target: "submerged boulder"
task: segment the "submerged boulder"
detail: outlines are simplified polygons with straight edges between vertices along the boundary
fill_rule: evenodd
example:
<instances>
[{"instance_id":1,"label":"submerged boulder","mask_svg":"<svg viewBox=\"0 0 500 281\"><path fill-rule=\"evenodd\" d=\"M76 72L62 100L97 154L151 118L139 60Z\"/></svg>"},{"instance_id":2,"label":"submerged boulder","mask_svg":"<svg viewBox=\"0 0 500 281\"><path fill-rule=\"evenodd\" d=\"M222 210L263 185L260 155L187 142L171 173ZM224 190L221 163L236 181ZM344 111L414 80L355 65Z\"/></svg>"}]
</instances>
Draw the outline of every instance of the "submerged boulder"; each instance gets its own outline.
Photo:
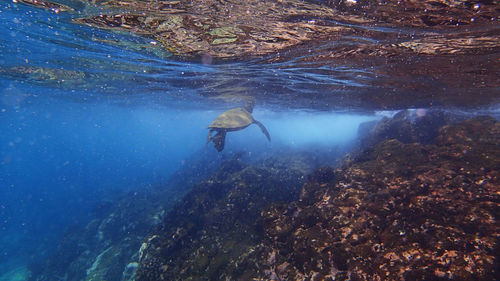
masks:
<instances>
[{"instance_id":1,"label":"submerged boulder","mask_svg":"<svg viewBox=\"0 0 500 281\"><path fill-rule=\"evenodd\" d=\"M437 110L418 109L416 110L402 110L395 114L392 118L384 117L379 121L372 121L361 124L358 130L358 137L360 138L361 146L365 148L372 146L384 140L395 139L403 143L410 143L417 142L426 144L434 142L440 128L445 125L450 125L464 120L463 116Z\"/></svg>"}]
</instances>

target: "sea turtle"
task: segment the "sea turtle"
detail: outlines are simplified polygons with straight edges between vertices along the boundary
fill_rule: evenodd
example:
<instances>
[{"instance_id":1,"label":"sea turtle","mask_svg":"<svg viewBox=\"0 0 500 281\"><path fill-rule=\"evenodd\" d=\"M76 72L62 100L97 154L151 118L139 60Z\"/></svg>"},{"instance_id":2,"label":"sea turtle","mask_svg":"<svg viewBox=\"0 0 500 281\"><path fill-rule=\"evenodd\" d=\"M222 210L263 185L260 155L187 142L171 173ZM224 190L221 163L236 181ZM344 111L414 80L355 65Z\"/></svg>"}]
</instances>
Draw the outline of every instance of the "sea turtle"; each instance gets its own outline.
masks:
<instances>
[{"instance_id":1,"label":"sea turtle","mask_svg":"<svg viewBox=\"0 0 500 281\"><path fill-rule=\"evenodd\" d=\"M239 107L227 111L221 114L208 126L209 132L208 131L207 146L210 141L214 142L214 146L219 152L223 150L225 142L226 133L229 131L235 131L243 129L247 127L252 124L257 124L270 142L271 140L270 135L264 125L258 121L254 119L250 112L243 108ZM213 136L211 135L214 130L217 133Z\"/></svg>"}]
</instances>

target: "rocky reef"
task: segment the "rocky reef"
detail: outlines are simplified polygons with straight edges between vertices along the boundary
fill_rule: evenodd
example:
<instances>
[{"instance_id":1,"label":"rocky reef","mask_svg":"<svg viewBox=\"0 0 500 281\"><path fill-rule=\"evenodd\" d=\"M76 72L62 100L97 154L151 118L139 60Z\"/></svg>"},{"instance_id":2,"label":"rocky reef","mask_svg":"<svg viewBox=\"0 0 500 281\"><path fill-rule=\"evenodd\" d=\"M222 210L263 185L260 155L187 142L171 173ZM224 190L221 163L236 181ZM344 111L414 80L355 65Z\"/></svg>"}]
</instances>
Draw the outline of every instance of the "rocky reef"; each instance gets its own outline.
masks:
<instances>
[{"instance_id":1,"label":"rocky reef","mask_svg":"<svg viewBox=\"0 0 500 281\"><path fill-rule=\"evenodd\" d=\"M381 120L376 120L361 124L358 129L358 135L360 143L360 149L365 149L373 146L385 140L394 139L404 143L416 143L428 144L433 143L438 135L441 128L446 125L452 125L465 120L465 116L459 114L437 110L418 109L416 110L403 110L398 112L391 117L384 116Z\"/></svg>"},{"instance_id":2,"label":"rocky reef","mask_svg":"<svg viewBox=\"0 0 500 281\"><path fill-rule=\"evenodd\" d=\"M138 265L139 249L144 238L163 218L177 201L179 201L192 185L201 181L212 174L219 166L221 160L216 158L216 153L198 152L195 157L187 159L183 167L173 174L168 182L153 186L138 188L134 191L105 199L95 204L91 211L90 219L86 221L79 221L67 228L57 245L46 245L40 248L47 249L42 259L37 259L28 267L32 274L29 280L38 281L66 280L70 281L85 280L97 280L120 281L133 280ZM213 165L206 165L208 160Z\"/></svg>"},{"instance_id":3,"label":"rocky reef","mask_svg":"<svg viewBox=\"0 0 500 281\"><path fill-rule=\"evenodd\" d=\"M284 151L280 154L252 156L240 152L213 164L214 155L197 155L165 186L131 193L117 201L105 201L95 207L94 218L86 224L69 229L53 254L45 260L30 266L33 280L116 280L430 280L498 280L500 226L497 221L500 208L500 122L490 117L468 117L431 110L425 111L406 111L360 126L360 145L345 157L341 165L325 161L324 153ZM343 152L339 150L329 158L339 159Z\"/></svg>"},{"instance_id":4,"label":"rocky reef","mask_svg":"<svg viewBox=\"0 0 500 281\"><path fill-rule=\"evenodd\" d=\"M387 118L367 132L367 138L377 136L379 141L364 143L359 151L348 158L341 168L323 167L310 174L300 189L301 173L283 170L273 173L256 167L246 166L238 161L228 162L225 167L208 180L196 186L166 217L162 224L145 239L141 247L136 280L435 280L493 280L498 277L500 227L497 221L500 201L500 123L491 117L476 117L465 121L444 116L429 124L422 116L414 116L407 112L403 112L391 119ZM435 130L430 135L422 136L415 129L424 124ZM429 116L438 117L439 113L428 112Z\"/></svg>"},{"instance_id":5,"label":"rocky reef","mask_svg":"<svg viewBox=\"0 0 500 281\"><path fill-rule=\"evenodd\" d=\"M137 251L143 238L153 227L161 221L161 217L175 201L177 194L182 194L180 190L159 192L154 193L149 190L142 190L119 197L120 199L107 200L97 204L93 209L90 221L83 221L67 228L63 236L56 245L46 245L48 254L46 259L38 260L30 265L32 276L31 280L75 280L132 280L138 261Z\"/></svg>"},{"instance_id":6,"label":"rocky reef","mask_svg":"<svg viewBox=\"0 0 500 281\"><path fill-rule=\"evenodd\" d=\"M262 232L257 220L261 211L273 202L289 202L297 198L304 176L300 171L288 168L271 170L253 166L247 166L236 160L225 163L221 170L208 180L193 188L181 203L166 218L161 228L148 237L141 248L141 266L137 274L137 280L222 280L248 274L243 270L248 263L247 257L262 238Z\"/></svg>"},{"instance_id":7,"label":"rocky reef","mask_svg":"<svg viewBox=\"0 0 500 281\"><path fill-rule=\"evenodd\" d=\"M300 200L289 205L275 206L263 213L269 246L267 255L273 259L267 268L275 280L401 280L405 279L420 280L442 279L469 280L494 280L498 275L498 241L500 230L496 217L499 212L500 160L500 123L489 117L478 117L453 126L443 126L432 144L404 143L396 139L383 140L340 169L321 169L315 172L302 190Z\"/></svg>"},{"instance_id":8,"label":"rocky reef","mask_svg":"<svg viewBox=\"0 0 500 281\"><path fill-rule=\"evenodd\" d=\"M269 155L265 154L249 156L246 152L228 153L221 157L214 149L194 154L177 173L171 176L168 182L154 187L142 188L116 198L104 200L94 206L90 220L86 222L81 221L67 229L57 246L47 245L41 248L48 248L46 258L30 264L31 280L41 281L58 279L75 281L80 280L97 280L120 281L135 280L140 258L147 250L148 243L154 241L155 235L147 238L149 234L159 232L170 235L175 238L164 246L176 251L178 258L172 263L171 273L177 275L182 268L190 268L183 277L194 274L201 277L206 271L196 271L204 268L204 264L211 264L213 268L217 268L216 263L224 262L235 254L227 255L230 251L245 252L262 237L256 233L262 232L253 220L260 216L260 212L272 202L289 202L297 198L306 175L311 173L319 163L328 163L324 153L314 152L281 151ZM194 250L198 254L206 254L192 264L193 258L185 258L186 264L182 263L184 256L193 255ZM343 152L339 150L333 154L340 156ZM222 231L224 237L216 236ZM218 258L213 261L214 254Z\"/></svg>"}]
</instances>

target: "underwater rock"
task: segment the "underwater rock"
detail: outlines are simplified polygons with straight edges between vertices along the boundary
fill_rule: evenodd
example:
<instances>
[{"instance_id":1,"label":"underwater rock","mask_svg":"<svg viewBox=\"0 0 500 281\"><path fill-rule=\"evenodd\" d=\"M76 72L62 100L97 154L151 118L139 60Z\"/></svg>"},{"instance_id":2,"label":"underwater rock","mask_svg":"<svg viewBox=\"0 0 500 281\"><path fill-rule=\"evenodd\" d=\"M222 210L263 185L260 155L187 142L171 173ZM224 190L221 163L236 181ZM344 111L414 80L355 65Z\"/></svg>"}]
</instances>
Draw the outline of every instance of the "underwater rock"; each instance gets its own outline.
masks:
<instances>
[{"instance_id":1,"label":"underwater rock","mask_svg":"<svg viewBox=\"0 0 500 281\"><path fill-rule=\"evenodd\" d=\"M120 247L115 247L111 246L99 254L95 259L91 266L86 271L85 281L100 280L112 280L111 276L115 276L122 273L123 267L122 266L114 267L121 264L115 259L122 256L120 252Z\"/></svg>"},{"instance_id":2,"label":"underwater rock","mask_svg":"<svg viewBox=\"0 0 500 281\"><path fill-rule=\"evenodd\" d=\"M29 265L29 269L32 273L30 280L35 281L51 281L57 278L69 281L94 280L123 281L134 280L138 265L141 242L154 227L160 223L167 212L189 189L192 185L200 182L217 169L219 162L214 160L216 153L207 153L197 151L192 158L186 160L184 166L171 176L168 182L155 187L148 188L143 187L139 190L122 195L117 198L107 198L96 204L92 210L90 220L69 227L56 245L47 245L42 248L51 249L42 260L36 260Z\"/></svg>"},{"instance_id":3,"label":"underwater rock","mask_svg":"<svg viewBox=\"0 0 500 281\"><path fill-rule=\"evenodd\" d=\"M249 257L255 254L263 237L260 224L260 213L272 203L288 202L298 198L299 189L304 178L303 170L279 165L275 162L274 169L259 166L247 165L239 160L232 160L227 162L210 178L194 187L185 197L166 217L160 228L153 232L143 244L139 268L135 280L246 280L255 269Z\"/></svg>"},{"instance_id":4,"label":"underwater rock","mask_svg":"<svg viewBox=\"0 0 500 281\"><path fill-rule=\"evenodd\" d=\"M28 280L30 276L30 273L26 266L19 266L11 269L6 270L8 271L2 270L0 273L0 281L19 281Z\"/></svg>"},{"instance_id":5,"label":"underwater rock","mask_svg":"<svg viewBox=\"0 0 500 281\"><path fill-rule=\"evenodd\" d=\"M364 151L364 157L356 157L340 168L325 167L318 169L308 177L297 198L300 173L290 175L286 170L271 171L265 168L246 165L237 160L229 161L211 178L195 187L166 217L164 222L142 244L136 280L407 280L437 280L445 278L460 280L493 280L498 276L500 227L496 221L500 202L500 122L488 117L477 117L464 121L442 126L431 141L428 136L422 137L425 143L412 140L405 143L393 138L383 140ZM394 118L395 122L408 114L402 113Z\"/></svg>"},{"instance_id":6,"label":"underwater rock","mask_svg":"<svg viewBox=\"0 0 500 281\"><path fill-rule=\"evenodd\" d=\"M38 267L31 280L52 280L53 276L60 276L67 280L84 280L90 276L107 280L294 280L437 280L445 278L459 280L495 280L498 276L500 227L496 220L500 204L500 122L490 117L478 117L463 121L445 114L435 120L444 126L424 123L418 127L409 112L401 112L391 119L383 120L373 128L386 128L373 135L379 142L365 147L361 157L352 157L341 167L321 167L311 172L316 159L309 154L298 157L285 154L261 159L251 165L241 162L242 154L227 160L210 176L201 181L194 181L196 173L191 172L184 174L195 186L186 190L186 180L178 181L183 191L140 193L123 199L112 209L106 204L101 208L109 214L95 218L83 228L70 229L54 255ZM428 136L417 132L417 127L433 131ZM166 200L173 195L182 200ZM428 116L441 116L437 111ZM400 140L393 136L404 135Z\"/></svg>"},{"instance_id":7,"label":"underwater rock","mask_svg":"<svg viewBox=\"0 0 500 281\"><path fill-rule=\"evenodd\" d=\"M445 125L431 144L405 143L395 139L384 140L373 147L363 159L351 162L341 169L318 170L303 187L300 200L287 206L278 206L264 213L265 229L269 241L267 256L272 257L274 262L267 264L267 271L277 276L276 280L335 280L339 279L374 280L426 280L444 278L459 280L492 280L499 275L498 239L500 235L500 227L494 218L499 211L500 197L500 122L488 117L478 117L456 125ZM276 229L287 227L287 233L277 233ZM286 262L286 267L278 267Z\"/></svg>"},{"instance_id":8,"label":"underwater rock","mask_svg":"<svg viewBox=\"0 0 500 281\"><path fill-rule=\"evenodd\" d=\"M87 224L74 226L67 229L64 235L47 259L30 264L30 269L33 274L31 280L41 281L45 280L49 281L54 280L54 276L60 276L67 280L75 281L79 280L113 280L120 281L133 280L133 274L128 264L138 260L138 251L141 241L154 226L160 222L160 218L169 205L173 204L170 197L158 198L159 194L153 195L144 191L122 197L110 208L106 208L107 213L97 215ZM124 273L127 273L128 279L123 279Z\"/></svg>"},{"instance_id":9,"label":"underwater rock","mask_svg":"<svg viewBox=\"0 0 500 281\"><path fill-rule=\"evenodd\" d=\"M459 122L465 118L461 116L439 110L418 109L416 110L403 110L395 114L392 118L384 117L379 121L372 121L361 124L358 130L358 137L360 138L361 146L365 148L372 146L384 140L392 139L396 139L401 142L406 143L410 143L417 142L426 144L434 141L440 128L445 125L450 125Z\"/></svg>"}]
</instances>

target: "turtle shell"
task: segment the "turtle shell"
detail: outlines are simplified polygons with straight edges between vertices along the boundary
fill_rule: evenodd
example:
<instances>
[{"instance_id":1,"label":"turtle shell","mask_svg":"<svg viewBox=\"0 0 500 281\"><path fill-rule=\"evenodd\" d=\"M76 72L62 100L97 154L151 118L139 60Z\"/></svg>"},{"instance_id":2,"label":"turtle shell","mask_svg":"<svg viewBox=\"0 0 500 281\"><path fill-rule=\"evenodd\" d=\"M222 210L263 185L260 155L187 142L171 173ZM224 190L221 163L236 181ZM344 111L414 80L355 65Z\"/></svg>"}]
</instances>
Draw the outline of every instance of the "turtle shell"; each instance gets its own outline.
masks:
<instances>
[{"instance_id":1,"label":"turtle shell","mask_svg":"<svg viewBox=\"0 0 500 281\"><path fill-rule=\"evenodd\" d=\"M227 111L219 115L207 128L235 129L240 129L244 128L248 126L254 122L254 120L252 116L249 112L242 108L236 108Z\"/></svg>"}]
</instances>

